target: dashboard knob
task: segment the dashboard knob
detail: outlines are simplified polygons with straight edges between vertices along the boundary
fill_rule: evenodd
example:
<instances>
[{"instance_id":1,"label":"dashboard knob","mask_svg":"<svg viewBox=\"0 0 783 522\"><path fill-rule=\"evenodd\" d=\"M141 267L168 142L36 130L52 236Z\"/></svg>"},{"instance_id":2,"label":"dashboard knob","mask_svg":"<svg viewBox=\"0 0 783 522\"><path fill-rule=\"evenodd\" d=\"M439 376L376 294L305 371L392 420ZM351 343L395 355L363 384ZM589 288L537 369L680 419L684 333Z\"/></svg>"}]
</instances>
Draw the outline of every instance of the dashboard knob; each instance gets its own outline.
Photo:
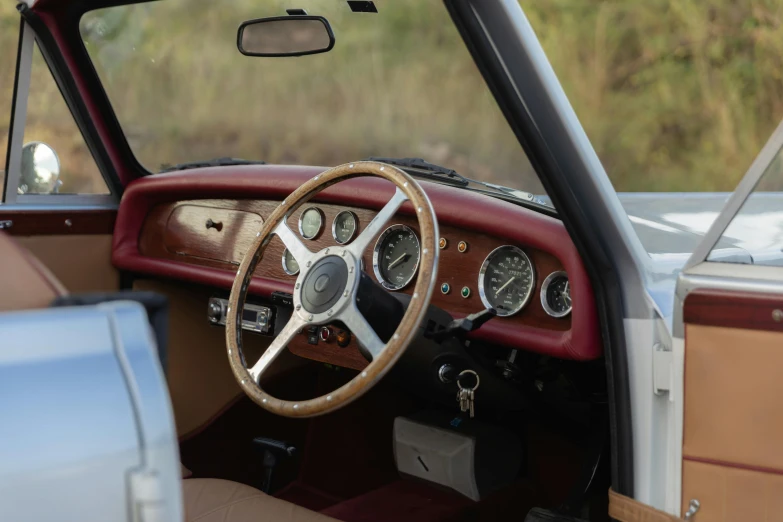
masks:
<instances>
[{"instance_id":1,"label":"dashboard knob","mask_svg":"<svg viewBox=\"0 0 783 522\"><path fill-rule=\"evenodd\" d=\"M222 318L222 306L217 302L213 301L208 304L208 317L210 321L214 323L218 323Z\"/></svg>"}]
</instances>

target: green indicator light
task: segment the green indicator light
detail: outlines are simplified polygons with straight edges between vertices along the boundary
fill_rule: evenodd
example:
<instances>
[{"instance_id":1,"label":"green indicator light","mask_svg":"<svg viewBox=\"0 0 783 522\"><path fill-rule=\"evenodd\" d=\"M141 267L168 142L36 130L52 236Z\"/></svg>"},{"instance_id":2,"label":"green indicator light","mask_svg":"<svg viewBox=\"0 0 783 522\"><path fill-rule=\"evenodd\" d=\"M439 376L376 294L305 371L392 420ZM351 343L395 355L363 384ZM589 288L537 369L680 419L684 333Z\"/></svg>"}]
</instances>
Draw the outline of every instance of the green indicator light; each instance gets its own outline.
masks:
<instances>
[{"instance_id":1,"label":"green indicator light","mask_svg":"<svg viewBox=\"0 0 783 522\"><path fill-rule=\"evenodd\" d=\"M463 298L467 298L470 296L471 292L469 287L466 286L462 288L461 293L461 294Z\"/></svg>"}]
</instances>

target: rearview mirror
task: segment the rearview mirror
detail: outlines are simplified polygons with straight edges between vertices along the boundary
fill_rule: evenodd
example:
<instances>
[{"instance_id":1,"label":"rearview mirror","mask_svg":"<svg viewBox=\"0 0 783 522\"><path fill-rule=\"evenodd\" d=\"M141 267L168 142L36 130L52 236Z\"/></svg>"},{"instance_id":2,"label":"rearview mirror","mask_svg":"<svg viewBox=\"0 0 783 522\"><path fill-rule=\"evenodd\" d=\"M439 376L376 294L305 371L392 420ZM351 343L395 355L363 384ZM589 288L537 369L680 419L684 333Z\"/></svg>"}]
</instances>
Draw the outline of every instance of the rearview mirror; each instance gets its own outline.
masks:
<instances>
[{"instance_id":1,"label":"rearview mirror","mask_svg":"<svg viewBox=\"0 0 783 522\"><path fill-rule=\"evenodd\" d=\"M237 45L240 52L248 56L277 57L309 55L326 52L332 49L335 41L333 32L327 20L319 16L283 16L244 21L238 29Z\"/></svg>"}]
</instances>

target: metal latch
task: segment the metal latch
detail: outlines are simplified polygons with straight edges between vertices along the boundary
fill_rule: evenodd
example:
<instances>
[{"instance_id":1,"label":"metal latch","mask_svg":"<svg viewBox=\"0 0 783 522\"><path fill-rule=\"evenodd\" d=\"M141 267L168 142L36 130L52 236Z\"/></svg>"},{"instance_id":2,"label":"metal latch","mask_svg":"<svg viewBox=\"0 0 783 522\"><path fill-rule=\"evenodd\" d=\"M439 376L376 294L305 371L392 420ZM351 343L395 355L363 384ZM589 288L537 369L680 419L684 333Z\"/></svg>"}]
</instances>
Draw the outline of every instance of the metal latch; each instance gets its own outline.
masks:
<instances>
[{"instance_id":1,"label":"metal latch","mask_svg":"<svg viewBox=\"0 0 783 522\"><path fill-rule=\"evenodd\" d=\"M700 503L698 499L691 499L689 503L689 510L685 513L684 518L685 521L694 521L696 513L700 510Z\"/></svg>"},{"instance_id":2,"label":"metal latch","mask_svg":"<svg viewBox=\"0 0 783 522\"><path fill-rule=\"evenodd\" d=\"M671 384L673 379L673 355L672 351L663 345L659 343L653 346L653 381L654 391L656 395L661 395L665 392L669 392L671 388Z\"/></svg>"},{"instance_id":3,"label":"metal latch","mask_svg":"<svg viewBox=\"0 0 783 522\"><path fill-rule=\"evenodd\" d=\"M0 230L5 229L9 229L13 226L13 221L11 220L0 220Z\"/></svg>"},{"instance_id":4,"label":"metal latch","mask_svg":"<svg viewBox=\"0 0 783 522\"><path fill-rule=\"evenodd\" d=\"M165 501L162 484L158 474L150 471L137 471L130 474L130 492L133 516L132 520L140 522L164 522L165 512Z\"/></svg>"}]
</instances>

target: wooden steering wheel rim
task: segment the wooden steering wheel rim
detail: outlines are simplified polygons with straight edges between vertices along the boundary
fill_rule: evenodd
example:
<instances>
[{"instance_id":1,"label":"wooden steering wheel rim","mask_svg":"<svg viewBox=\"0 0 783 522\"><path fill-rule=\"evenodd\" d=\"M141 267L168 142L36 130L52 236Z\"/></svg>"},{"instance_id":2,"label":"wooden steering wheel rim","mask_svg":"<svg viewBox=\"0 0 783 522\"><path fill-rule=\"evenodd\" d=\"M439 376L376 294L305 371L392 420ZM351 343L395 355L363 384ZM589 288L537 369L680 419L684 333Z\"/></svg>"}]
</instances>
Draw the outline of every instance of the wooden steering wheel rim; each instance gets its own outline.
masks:
<instances>
[{"instance_id":1,"label":"wooden steering wheel rim","mask_svg":"<svg viewBox=\"0 0 783 522\"><path fill-rule=\"evenodd\" d=\"M438 224L429 199L416 181L403 171L391 165L369 161L361 161L335 167L316 176L302 185L284 200L268 217L241 262L232 287L227 310L226 327L226 342L230 366L242 390L256 403L270 412L286 417L310 417L325 414L340 408L362 396L389 371L414 339L427 311L435 285L439 250L437 246ZM363 371L343 386L323 396L303 401L287 401L273 397L264 391L257 381L261 374L253 375L245 363L241 348L241 318L248 287L254 271L272 237L281 226L287 227L288 217L322 190L338 182L360 176L377 176L392 182L397 188L395 195L387 205L388 208L401 192L416 211L420 232L420 259L417 278L410 303L392 338ZM354 241L356 243L370 227L376 228L371 237L365 239L365 246L376 235L378 226L385 226L392 214L381 223L370 222ZM297 280L297 290L305 275L303 270ZM267 358L270 365L278 353L273 353ZM361 254L357 260L353 258L358 273ZM299 312L294 312L287 328ZM355 300L355 292L350 295L350 300ZM287 341L279 350L286 349ZM324 248L318 255L329 251ZM380 218L382 210L373 221Z\"/></svg>"}]
</instances>

